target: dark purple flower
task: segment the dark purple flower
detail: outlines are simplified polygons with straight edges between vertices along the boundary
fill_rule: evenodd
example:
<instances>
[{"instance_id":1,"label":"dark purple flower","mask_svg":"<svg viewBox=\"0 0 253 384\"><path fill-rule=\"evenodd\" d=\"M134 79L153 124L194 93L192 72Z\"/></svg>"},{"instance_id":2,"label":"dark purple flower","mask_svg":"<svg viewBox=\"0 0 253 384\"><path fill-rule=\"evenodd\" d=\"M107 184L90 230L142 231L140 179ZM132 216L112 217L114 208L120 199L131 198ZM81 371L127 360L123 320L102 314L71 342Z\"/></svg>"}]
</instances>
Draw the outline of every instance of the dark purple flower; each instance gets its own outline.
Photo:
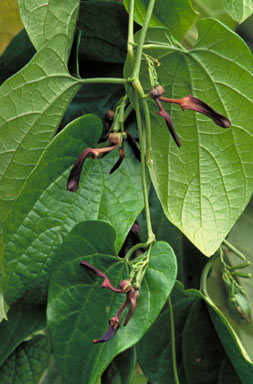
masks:
<instances>
[{"instance_id":1,"label":"dark purple flower","mask_svg":"<svg viewBox=\"0 0 253 384\"><path fill-rule=\"evenodd\" d=\"M94 339L92 343L102 343L107 341L111 339L114 335L119 326L119 317L123 310L130 304L130 309L128 314L124 322L123 326L126 326L132 315L136 307L136 302L139 296L139 289L131 285L131 280L122 280L119 285L121 289L118 289L113 286L107 276L101 271L85 261L81 261L80 264L96 273L96 275L103 278L104 280L101 286L103 288L108 288L117 293L126 293L126 300L120 308L117 313L113 318L109 320L109 327L103 336L99 339Z\"/></svg>"},{"instance_id":2,"label":"dark purple flower","mask_svg":"<svg viewBox=\"0 0 253 384\"><path fill-rule=\"evenodd\" d=\"M203 114L207 116L213 120L215 124L223 128L229 128L231 124L230 120L217 112L203 101L190 95L188 95L183 98L179 99L174 99L168 98L161 96L159 100L164 101L170 103L175 103L179 105L182 109L183 110L189 109Z\"/></svg>"},{"instance_id":3,"label":"dark purple flower","mask_svg":"<svg viewBox=\"0 0 253 384\"><path fill-rule=\"evenodd\" d=\"M72 192L76 192L79 186L80 177L84 162L89 155L91 154L93 158L94 159L95 159L101 154L106 153L112 151L118 147L117 145L113 145L113 146L102 148L86 148L79 156L73 166L67 182L67 189Z\"/></svg>"},{"instance_id":4,"label":"dark purple flower","mask_svg":"<svg viewBox=\"0 0 253 384\"><path fill-rule=\"evenodd\" d=\"M125 152L123 146L118 148L120 156L118 160L112 168L109 173L111 174L115 172L119 167L123 161L125 157Z\"/></svg>"}]
</instances>

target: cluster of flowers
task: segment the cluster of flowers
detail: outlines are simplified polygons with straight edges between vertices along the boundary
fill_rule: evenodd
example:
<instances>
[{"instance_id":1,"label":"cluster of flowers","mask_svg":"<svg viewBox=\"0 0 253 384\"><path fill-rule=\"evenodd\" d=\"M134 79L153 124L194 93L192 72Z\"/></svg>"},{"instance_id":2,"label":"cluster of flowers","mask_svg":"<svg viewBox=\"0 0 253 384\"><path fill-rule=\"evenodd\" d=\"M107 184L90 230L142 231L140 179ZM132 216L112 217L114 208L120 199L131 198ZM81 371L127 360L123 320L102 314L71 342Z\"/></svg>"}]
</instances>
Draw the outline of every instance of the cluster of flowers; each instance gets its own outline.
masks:
<instances>
[{"instance_id":1,"label":"cluster of flowers","mask_svg":"<svg viewBox=\"0 0 253 384\"><path fill-rule=\"evenodd\" d=\"M120 289L114 287L111 283L108 277L102 272L87 262L81 261L81 265L91 270L96 273L96 275L104 279L103 283L101 284L101 288L107 288L117 293L126 294L126 299L123 305L121 306L116 315L109 320L109 326L107 330L103 336L99 339L94 339L92 343L101 343L105 342L109 340L113 337L119 326L119 317L123 310L130 304L130 309L128 314L122 326L126 326L130 319L136 307L136 302L139 296L139 289L134 286L132 286L130 280L122 280L119 285Z\"/></svg>"}]
</instances>

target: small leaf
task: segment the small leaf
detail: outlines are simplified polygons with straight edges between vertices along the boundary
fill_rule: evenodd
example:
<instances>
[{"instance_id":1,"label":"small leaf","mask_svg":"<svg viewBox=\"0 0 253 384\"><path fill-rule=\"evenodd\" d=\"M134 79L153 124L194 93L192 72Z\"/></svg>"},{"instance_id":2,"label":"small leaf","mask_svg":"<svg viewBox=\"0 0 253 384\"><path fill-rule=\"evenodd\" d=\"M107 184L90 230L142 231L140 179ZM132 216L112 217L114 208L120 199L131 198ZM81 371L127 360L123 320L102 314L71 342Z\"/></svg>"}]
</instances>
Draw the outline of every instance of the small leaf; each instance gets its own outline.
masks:
<instances>
[{"instance_id":1,"label":"small leaf","mask_svg":"<svg viewBox=\"0 0 253 384\"><path fill-rule=\"evenodd\" d=\"M18 348L14 351L6 361L0 368L0 382L6 384L37 384L41 377L48 364L50 356L50 349L47 337L43 336L36 336L30 341L20 344Z\"/></svg>"},{"instance_id":2,"label":"small leaf","mask_svg":"<svg viewBox=\"0 0 253 384\"><path fill-rule=\"evenodd\" d=\"M23 27L22 21L21 21L19 12L18 1L16 0L8 1L10 0L2 0L0 3L0 55L2 54L10 42L13 38Z\"/></svg>"},{"instance_id":3,"label":"small leaf","mask_svg":"<svg viewBox=\"0 0 253 384\"><path fill-rule=\"evenodd\" d=\"M113 285L117 286L121 280L129 277L128 267L124 260L117 257L113 245L115 238L115 233L112 227L105 222L95 221L93 222L84 222L76 226L68 236L58 252L58 257L52 274L49 291L47 317L53 348L57 362L69 384L84 382L95 384L102 373L115 356L134 345L140 339L155 320L164 304L173 286L176 275L176 262L174 253L168 244L163 242L157 242L152 248L150 264L142 284L135 312L126 327L120 326L113 338L109 342L101 344L92 344L93 337L100 337L108 327L108 320L113 317L125 300L124 296L99 287L100 283L90 271L80 267L80 261L85 260L106 273Z\"/></svg>"},{"instance_id":4,"label":"small leaf","mask_svg":"<svg viewBox=\"0 0 253 384\"><path fill-rule=\"evenodd\" d=\"M252 0L223 0L224 2L225 7L230 16L236 21L240 23L241 23L249 17L253 12L253 5Z\"/></svg>"},{"instance_id":5,"label":"small leaf","mask_svg":"<svg viewBox=\"0 0 253 384\"><path fill-rule=\"evenodd\" d=\"M140 166L130 149L126 147L126 157L120 168L111 176L109 172L118 157L117 151L97 160L87 159L81 177L79 190L75 193L67 191L66 184L71 169L76 159L85 147L96 147L102 130L102 122L97 116L87 115L72 122L60 132L48 146L35 169L27 181L21 193L11 209L4 226L3 238L4 246L3 252L4 276L4 297L9 305L23 296L26 302L42 303L46 301L49 274L54 260L57 249L73 226L82 220L93 220L100 219L108 221L115 226L117 234L115 248L119 251L130 229L143 207L143 198L141 185Z\"/></svg>"},{"instance_id":6,"label":"small leaf","mask_svg":"<svg viewBox=\"0 0 253 384\"><path fill-rule=\"evenodd\" d=\"M190 0L183 0L179 1L175 0L161 0L158 2L156 2L149 26L152 27L160 26L164 26L168 28L171 34L179 40L181 40L189 28L197 18L197 13L193 9ZM134 19L138 24L143 25L146 15L146 11L150 0L136 0L135 2ZM124 4L127 10L129 10L129 0L124 0Z\"/></svg>"},{"instance_id":7,"label":"small leaf","mask_svg":"<svg viewBox=\"0 0 253 384\"><path fill-rule=\"evenodd\" d=\"M66 45L67 53L68 55L70 53L76 21L78 14L80 0L62 0L59 4L59 0L19 0L19 6L20 14L26 30L36 50L41 48L49 41L57 35L61 35L64 42L64 36L68 41ZM60 44L58 47L61 52Z\"/></svg>"}]
</instances>

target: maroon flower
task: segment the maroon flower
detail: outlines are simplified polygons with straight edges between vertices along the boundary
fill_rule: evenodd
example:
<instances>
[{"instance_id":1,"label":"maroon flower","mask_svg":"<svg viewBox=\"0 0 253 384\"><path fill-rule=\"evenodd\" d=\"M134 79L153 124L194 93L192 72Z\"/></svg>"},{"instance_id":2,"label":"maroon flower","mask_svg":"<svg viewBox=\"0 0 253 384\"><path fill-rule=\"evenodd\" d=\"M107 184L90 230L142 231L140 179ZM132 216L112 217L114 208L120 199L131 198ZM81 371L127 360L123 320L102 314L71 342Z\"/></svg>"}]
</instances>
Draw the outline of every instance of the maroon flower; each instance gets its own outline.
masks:
<instances>
[{"instance_id":1,"label":"maroon flower","mask_svg":"<svg viewBox=\"0 0 253 384\"><path fill-rule=\"evenodd\" d=\"M92 343L102 343L110 340L114 335L116 331L119 327L119 317L123 310L130 304L130 309L128 314L124 322L123 326L126 326L135 310L136 306L136 302L139 296L139 289L131 285L131 280L122 280L119 285L121 289L115 288L111 283L108 277L102 272L87 262L81 260L80 264L96 273L98 276L103 278L104 280L101 286L103 288L108 288L115 292L120 293L126 293L126 300L120 308L117 313L113 318L109 320L109 326L107 330L103 336L99 339L94 339Z\"/></svg>"},{"instance_id":2,"label":"maroon flower","mask_svg":"<svg viewBox=\"0 0 253 384\"><path fill-rule=\"evenodd\" d=\"M179 99L172 99L161 96L159 100L164 101L170 103L175 103L179 105L182 109L183 110L189 109L203 114L207 116L213 120L215 124L223 128L229 128L231 124L230 120L225 117L217 112L204 102L201 100L190 95L188 95L183 98Z\"/></svg>"},{"instance_id":3,"label":"maroon flower","mask_svg":"<svg viewBox=\"0 0 253 384\"><path fill-rule=\"evenodd\" d=\"M125 157L125 152L122 144L122 147L120 147L118 148L120 156L118 160L112 168L109 173L111 174L115 172L119 167L123 161Z\"/></svg>"},{"instance_id":4,"label":"maroon flower","mask_svg":"<svg viewBox=\"0 0 253 384\"><path fill-rule=\"evenodd\" d=\"M93 158L94 159L95 159L101 154L112 151L117 148L117 145L112 146L103 148L86 148L79 156L73 166L67 182L67 189L72 192L76 192L79 187L79 183L82 169L83 167L84 162L89 155L91 154Z\"/></svg>"},{"instance_id":5,"label":"maroon flower","mask_svg":"<svg viewBox=\"0 0 253 384\"><path fill-rule=\"evenodd\" d=\"M165 121L174 140L180 148L181 144L176 134L170 115L166 112L162 106L161 101L178 104L183 110L189 109L203 114L207 116L213 120L217 125L223 128L229 128L231 124L230 120L217 112L204 102L203 101L192 96L188 95L180 99L175 99L169 98L162 96L164 93L164 88L160 85L156 87L153 87L149 94L155 101L159 107L158 114L162 116L165 120Z\"/></svg>"}]
</instances>

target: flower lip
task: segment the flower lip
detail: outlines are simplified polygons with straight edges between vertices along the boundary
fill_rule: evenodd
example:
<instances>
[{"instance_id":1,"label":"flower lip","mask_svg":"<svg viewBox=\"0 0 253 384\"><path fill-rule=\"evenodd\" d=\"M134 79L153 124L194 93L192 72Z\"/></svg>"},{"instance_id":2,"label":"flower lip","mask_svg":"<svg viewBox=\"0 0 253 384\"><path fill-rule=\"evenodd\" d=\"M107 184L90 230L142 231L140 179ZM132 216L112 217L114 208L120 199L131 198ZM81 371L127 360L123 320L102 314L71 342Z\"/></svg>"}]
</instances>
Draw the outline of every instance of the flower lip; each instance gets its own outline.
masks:
<instances>
[{"instance_id":1,"label":"flower lip","mask_svg":"<svg viewBox=\"0 0 253 384\"><path fill-rule=\"evenodd\" d=\"M115 164L112 168L109 173L111 174L115 172L119 167L123 161L125 157L125 152L123 146L118 148L120 156L116 163Z\"/></svg>"},{"instance_id":2,"label":"flower lip","mask_svg":"<svg viewBox=\"0 0 253 384\"><path fill-rule=\"evenodd\" d=\"M67 181L67 189L72 192L76 192L79 187L80 178L83 166L84 163L87 157L91 154L93 158L94 159L95 159L101 154L109 152L117 148L119 146L117 145L107 147L103 148L87 148L79 155L72 168L69 177Z\"/></svg>"},{"instance_id":3,"label":"flower lip","mask_svg":"<svg viewBox=\"0 0 253 384\"><path fill-rule=\"evenodd\" d=\"M99 339L93 339L93 343L95 344L99 343L103 343L107 341L111 340L117 330L119 326L119 322L117 317L115 315L115 317L109 320L109 326L107 330L103 336Z\"/></svg>"}]
</instances>

